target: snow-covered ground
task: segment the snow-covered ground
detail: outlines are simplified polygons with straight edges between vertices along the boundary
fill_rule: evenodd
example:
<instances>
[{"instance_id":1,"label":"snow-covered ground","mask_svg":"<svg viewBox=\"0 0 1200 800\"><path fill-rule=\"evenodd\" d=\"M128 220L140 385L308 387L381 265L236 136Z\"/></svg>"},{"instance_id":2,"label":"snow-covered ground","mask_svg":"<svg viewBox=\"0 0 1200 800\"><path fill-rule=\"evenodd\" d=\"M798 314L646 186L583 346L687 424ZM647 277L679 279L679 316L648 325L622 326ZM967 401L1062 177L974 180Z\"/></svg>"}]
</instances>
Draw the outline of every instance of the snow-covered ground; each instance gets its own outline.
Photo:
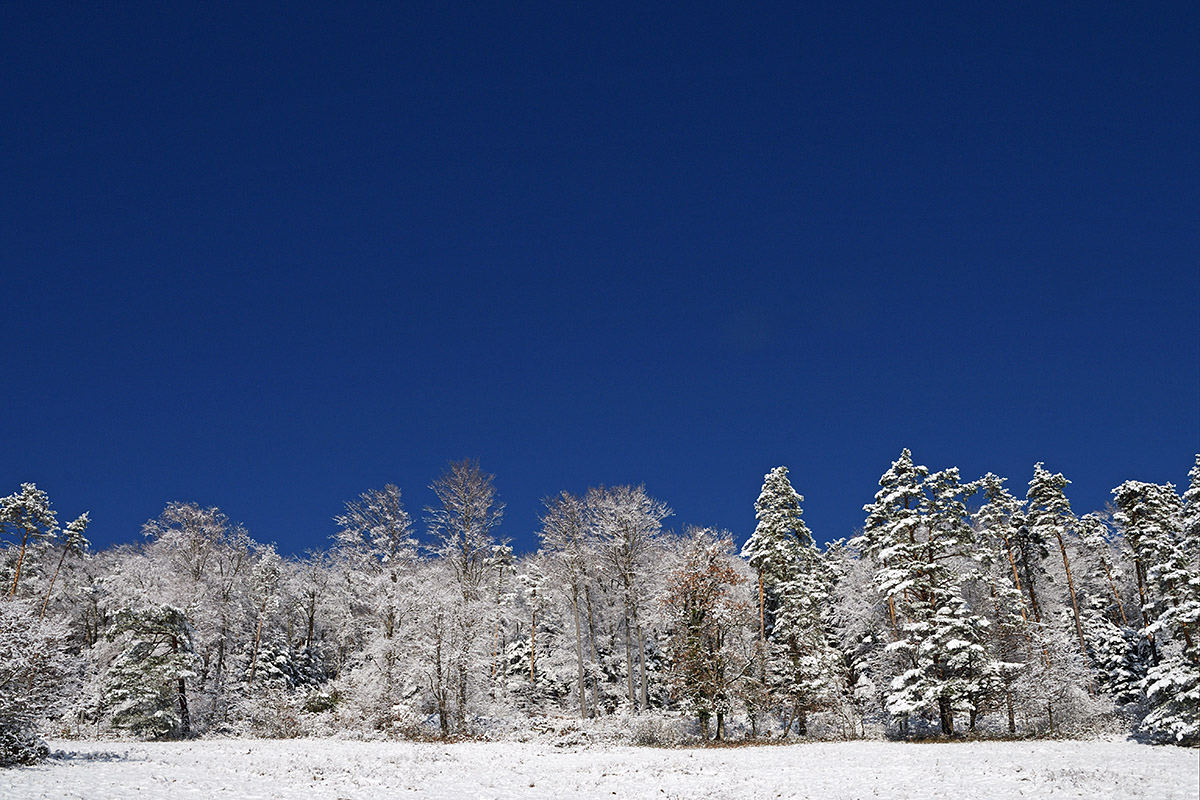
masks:
<instances>
[{"instance_id":1,"label":"snow-covered ground","mask_svg":"<svg viewBox=\"0 0 1200 800\"><path fill-rule=\"evenodd\" d=\"M0 798L16 800L85 798L89 800L182 800L186 798L282 798L288 800L374 800L397 797L440 798L710 798L817 798L829 800L856 798L978 800L986 798L1140 798L1193 800L1200 795L1200 751L1168 747L1150 747L1122 741L1071 742L916 744L873 742L821 743L723 749L664 749L620 747L573 750L542 744L353 742L336 740L209 740L184 743L51 743L62 752L42 766L0 771Z\"/></svg>"}]
</instances>

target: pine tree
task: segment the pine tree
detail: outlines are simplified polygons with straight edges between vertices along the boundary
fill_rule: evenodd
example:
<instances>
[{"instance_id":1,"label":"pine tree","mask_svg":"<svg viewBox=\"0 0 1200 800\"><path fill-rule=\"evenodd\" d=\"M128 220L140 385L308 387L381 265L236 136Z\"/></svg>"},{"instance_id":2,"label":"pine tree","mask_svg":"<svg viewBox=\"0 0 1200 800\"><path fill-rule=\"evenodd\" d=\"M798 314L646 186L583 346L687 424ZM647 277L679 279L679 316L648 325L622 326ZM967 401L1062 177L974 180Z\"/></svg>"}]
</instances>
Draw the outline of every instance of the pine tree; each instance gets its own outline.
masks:
<instances>
[{"instance_id":1,"label":"pine tree","mask_svg":"<svg viewBox=\"0 0 1200 800\"><path fill-rule=\"evenodd\" d=\"M1141 724L1148 733L1186 744L1200 742L1200 645L1197 641L1197 624L1200 620L1200 575L1193 569L1182 540L1183 503L1171 484L1160 485L1128 480L1112 492L1119 511L1114 515L1133 551L1141 591L1145 636L1153 638L1159 659L1148 671L1145 680L1146 694L1152 708Z\"/></svg>"},{"instance_id":2,"label":"pine tree","mask_svg":"<svg viewBox=\"0 0 1200 800\"><path fill-rule=\"evenodd\" d=\"M761 493L755 503L757 526L740 553L758 574L759 614L760 637L766 639L766 594L768 589L774 591L794 574L801 549L813 546L813 539L802 517L802 496L797 493L787 477L788 468L781 466L773 469L765 475ZM778 603L777 595L772 597L772 607Z\"/></svg>"},{"instance_id":3,"label":"pine tree","mask_svg":"<svg viewBox=\"0 0 1200 800\"><path fill-rule=\"evenodd\" d=\"M1184 552L1189 557L1192 569L1200 574L1200 454L1197 454L1194 465L1188 473L1189 485L1183 496L1182 540Z\"/></svg>"},{"instance_id":4,"label":"pine tree","mask_svg":"<svg viewBox=\"0 0 1200 800\"><path fill-rule=\"evenodd\" d=\"M832 693L840 664L837 654L831 650L823 612L827 608L831 580L824 570L819 551L802 516L803 497L790 484L787 467L779 466L767 473L755 506L757 527L740 552L758 574L758 643L760 667L759 680L765 682L771 695L786 708L785 734L797 723L801 734L807 733L806 714L822 706Z\"/></svg>"},{"instance_id":5,"label":"pine tree","mask_svg":"<svg viewBox=\"0 0 1200 800\"><path fill-rule=\"evenodd\" d=\"M51 509L48 495L31 483L23 483L19 492L0 499L0 531L12 537L16 545L17 556L13 571L12 581L7 597L15 597L28 550L34 543L55 537L58 529L56 512Z\"/></svg>"},{"instance_id":6,"label":"pine tree","mask_svg":"<svg viewBox=\"0 0 1200 800\"><path fill-rule=\"evenodd\" d=\"M63 565L68 555L83 556L90 543L83 535L90 521L88 513L84 512L80 517L68 524L65 530L62 552L52 575L38 617L44 617L57 579Z\"/></svg>"},{"instance_id":7,"label":"pine tree","mask_svg":"<svg viewBox=\"0 0 1200 800\"><path fill-rule=\"evenodd\" d=\"M974 534L967 520L964 496L974 488L962 486L957 467L930 474L926 468L915 466L907 449L881 479L875 503L864 507L869 514L862 534L854 543L874 561L876 590L888 599L895 639L885 650L897 659L892 666L894 676L886 698L887 709L906 731L908 717L936 708L942 734L954 734L954 711L967 710L974 717L983 696L989 692L994 668L981 641L988 622L968 606L961 592L961 576L953 569L952 562L966 558L974 543Z\"/></svg>"},{"instance_id":8,"label":"pine tree","mask_svg":"<svg viewBox=\"0 0 1200 800\"><path fill-rule=\"evenodd\" d=\"M1075 631L1081 652L1086 652L1087 647L1083 630L1076 588L1068 556L1065 537L1074 522L1069 503L1063 491L1069 481L1060 474L1050 474L1039 461L1034 468L1034 476L1030 482L1027 496L1028 510L1027 524L1035 541L1049 542L1053 538L1058 544L1062 559L1069 592Z\"/></svg>"},{"instance_id":9,"label":"pine tree","mask_svg":"<svg viewBox=\"0 0 1200 800\"><path fill-rule=\"evenodd\" d=\"M67 630L59 621L39 618L32 602L23 598L11 599L0 597L0 768L35 763L49 754L48 746L37 736L37 725L68 698L68 679L76 660L66 653Z\"/></svg>"},{"instance_id":10,"label":"pine tree","mask_svg":"<svg viewBox=\"0 0 1200 800\"><path fill-rule=\"evenodd\" d=\"M989 610L990 626L984 637L992 663L992 676L997 701L1002 698L1010 735L1016 733L1016 708L1015 685L1033 657L1030 618L1020 576L1014 542L1023 523L1022 504L1004 487L1005 479L989 473L976 482L976 490L982 494L985 501L974 514L972 523L976 533L977 547L972 555L976 565L974 575L969 577L980 585L978 606ZM974 700L973 704L978 712L986 701L986 691ZM981 681L980 689L991 688Z\"/></svg>"},{"instance_id":11,"label":"pine tree","mask_svg":"<svg viewBox=\"0 0 1200 800\"><path fill-rule=\"evenodd\" d=\"M187 680L196 675L197 660L192 644L192 629L184 610L169 605L138 610L124 609L118 613L108 634L109 640L123 639L125 648L109 668L106 683L105 699L114 727L127 729L136 734L156 738L191 735L191 717L188 705Z\"/></svg>"}]
</instances>

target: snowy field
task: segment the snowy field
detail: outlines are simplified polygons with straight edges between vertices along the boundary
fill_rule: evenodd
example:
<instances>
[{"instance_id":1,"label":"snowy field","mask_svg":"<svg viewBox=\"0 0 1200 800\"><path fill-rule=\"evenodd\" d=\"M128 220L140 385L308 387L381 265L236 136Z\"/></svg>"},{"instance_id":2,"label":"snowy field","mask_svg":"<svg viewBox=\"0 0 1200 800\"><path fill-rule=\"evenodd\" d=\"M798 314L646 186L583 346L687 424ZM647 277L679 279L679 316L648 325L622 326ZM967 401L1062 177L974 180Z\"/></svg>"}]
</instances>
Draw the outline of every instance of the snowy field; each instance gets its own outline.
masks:
<instances>
[{"instance_id":1,"label":"snowy field","mask_svg":"<svg viewBox=\"0 0 1200 800\"><path fill-rule=\"evenodd\" d=\"M185 743L51 743L60 753L42 766L0 771L0 798L68 800L224 798L307 800L372 800L408 797L460 799L465 798L819 798L823 800L858 798L951 798L959 800L994 798L1140 798L1193 800L1200 795L1200 751L1139 745L1123 741L1081 742L914 744L872 742L824 743L720 749L611 748L572 750L541 744L460 743L451 745L323 740L214 740Z\"/></svg>"}]
</instances>

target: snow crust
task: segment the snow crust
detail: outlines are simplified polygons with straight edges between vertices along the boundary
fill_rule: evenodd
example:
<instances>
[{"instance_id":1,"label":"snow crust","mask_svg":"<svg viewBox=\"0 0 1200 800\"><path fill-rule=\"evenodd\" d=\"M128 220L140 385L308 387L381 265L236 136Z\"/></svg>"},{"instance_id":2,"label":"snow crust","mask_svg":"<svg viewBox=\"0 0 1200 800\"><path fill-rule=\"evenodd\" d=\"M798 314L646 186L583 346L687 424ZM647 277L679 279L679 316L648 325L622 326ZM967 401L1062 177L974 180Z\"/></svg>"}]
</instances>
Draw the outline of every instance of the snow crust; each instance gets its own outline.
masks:
<instances>
[{"instance_id":1,"label":"snow crust","mask_svg":"<svg viewBox=\"0 0 1200 800\"><path fill-rule=\"evenodd\" d=\"M820 798L824 800L931 798L982 800L1026 797L1049 798L1192 800L1200 795L1200 754L1196 750L1138 745L1129 741L917 744L882 742L803 743L792 745L716 749L596 748L573 750L547 744L366 742L338 740L207 740L182 743L104 742L52 742L58 754L41 766L0 771L0 798L15 800L238 798L246 800L377 800L381 798L614 798Z\"/></svg>"}]
</instances>

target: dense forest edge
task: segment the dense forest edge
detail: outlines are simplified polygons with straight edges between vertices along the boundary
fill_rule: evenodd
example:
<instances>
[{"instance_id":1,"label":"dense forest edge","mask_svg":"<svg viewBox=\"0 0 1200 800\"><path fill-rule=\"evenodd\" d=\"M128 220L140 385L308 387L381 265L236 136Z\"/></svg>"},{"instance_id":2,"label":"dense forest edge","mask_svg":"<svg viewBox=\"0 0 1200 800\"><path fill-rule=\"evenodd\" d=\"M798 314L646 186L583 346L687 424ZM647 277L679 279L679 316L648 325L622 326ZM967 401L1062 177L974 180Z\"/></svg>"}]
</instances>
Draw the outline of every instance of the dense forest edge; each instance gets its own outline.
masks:
<instances>
[{"instance_id":1,"label":"dense forest edge","mask_svg":"<svg viewBox=\"0 0 1200 800\"><path fill-rule=\"evenodd\" d=\"M142 541L93 552L86 537L88 514L61 527L47 494L28 482L0 504L0 766L33 763L49 753L41 737L174 739L201 736L301 737L338 736L420 739L549 737L565 745L607 740L643 744L873 738L905 739L1083 737L1124 732L1148 742L1200 746L1200 454L1182 496L1174 485L1127 481L1114 489L1108 508L1076 516L1063 492L1069 481L1037 464L1023 500L996 474L965 482L956 467L932 472L905 450L882 476L860 532L821 549L802 519L802 501L783 466L767 472L755 509L757 527L739 552L730 533L709 528L664 529L672 509L639 486L602 487L545 498L537 552L520 555L498 534L503 512L493 480L475 461L452 462L431 486L438 502L422 511L420 535L396 485L370 490L346 504L329 549L286 558L216 509L175 501L142 527Z\"/></svg>"}]
</instances>

